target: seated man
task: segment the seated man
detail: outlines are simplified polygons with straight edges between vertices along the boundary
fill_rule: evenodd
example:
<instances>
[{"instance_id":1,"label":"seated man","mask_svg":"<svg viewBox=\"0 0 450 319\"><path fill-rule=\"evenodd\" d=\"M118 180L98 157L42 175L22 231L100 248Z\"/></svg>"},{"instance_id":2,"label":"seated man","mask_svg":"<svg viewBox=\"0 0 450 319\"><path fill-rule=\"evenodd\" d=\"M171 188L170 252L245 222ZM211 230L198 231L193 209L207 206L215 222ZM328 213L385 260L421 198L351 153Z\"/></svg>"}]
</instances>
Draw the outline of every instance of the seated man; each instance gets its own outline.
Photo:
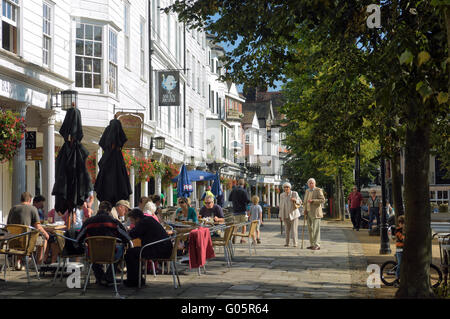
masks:
<instances>
[{"instance_id":1,"label":"seated man","mask_svg":"<svg viewBox=\"0 0 450 319\"><path fill-rule=\"evenodd\" d=\"M31 226L37 229L41 234L44 237L42 241L42 245L45 249L49 235L40 224L40 219L38 211L36 207L32 205L32 196L29 192L25 192L21 194L21 203L12 207L9 212L7 220L7 224L17 224L22 225ZM16 269L22 269L21 259L17 259ZM37 262L40 265L43 261L43 254L41 253Z\"/></svg>"},{"instance_id":2,"label":"seated man","mask_svg":"<svg viewBox=\"0 0 450 319\"><path fill-rule=\"evenodd\" d=\"M136 226L128 233L132 239L139 238L142 243L142 247L146 245L163 239L167 239L157 244L146 247L142 255L147 259L170 258L173 247L171 240L168 239L168 234L161 224L157 222L154 218L143 215L145 214L139 209L135 208L127 215L131 223ZM125 258L127 269L127 280L123 283L129 287L134 287L138 286L139 272L139 256L141 249L141 247L136 247L127 250Z\"/></svg>"},{"instance_id":3,"label":"seated man","mask_svg":"<svg viewBox=\"0 0 450 319\"><path fill-rule=\"evenodd\" d=\"M79 244L83 243L85 238L95 236L108 236L118 238L122 240L121 244L117 245L115 258L118 259L123 253L123 245L131 240L129 236L121 222L111 216L110 212L113 206L107 201L100 202L98 213L85 221L78 235L77 240ZM102 265L95 264L92 267L98 284L103 285L107 285L113 282L112 271L111 267L108 267L106 275ZM116 263L113 267L117 267Z\"/></svg>"},{"instance_id":4,"label":"seated man","mask_svg":"<svg viewBox=\"0 0 450 319\"><path fill-rule=\"evenodd\" d=\"M203 218L209 217L213 217L215 223L216 222L222 223L225 221L223 211L221 207L215 204L214 203L214 199L213 197L209 195L205 197L205 206L202 207L200 211L200 216Z\"/></svg>"}]
</instances>

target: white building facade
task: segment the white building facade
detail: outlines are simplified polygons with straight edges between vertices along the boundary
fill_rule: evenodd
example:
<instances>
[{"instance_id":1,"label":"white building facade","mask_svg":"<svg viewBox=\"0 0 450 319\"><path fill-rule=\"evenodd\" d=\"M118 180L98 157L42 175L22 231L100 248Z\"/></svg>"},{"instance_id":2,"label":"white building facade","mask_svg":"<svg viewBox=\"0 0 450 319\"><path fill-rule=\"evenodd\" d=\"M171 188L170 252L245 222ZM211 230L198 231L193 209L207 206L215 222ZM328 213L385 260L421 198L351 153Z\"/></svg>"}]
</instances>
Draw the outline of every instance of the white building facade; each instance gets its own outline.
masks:
<instances>
[{"instance_id":1,"label":"white building facade","mask_svg":"<svg viewBox=\"0 0 450 319\"><path fill-rule=\"evenodd\" d=\"M228 91L227 84L217 81L218 61L204 32L187 28L173 13L167 14L160 10L170 4L170 0L100 0L96 1L4 0L2 4L2 45L0 49L0 107L17 112L26 119L27 130L36 132L36 151L25 150L24 144L11 163L0 164L0 216L5 217L12 206L18 203L21 192L28 191L34 195L41 194L47 198L45 210L53 209L54 199L51 194L55 178L54 155L63 142L58 132L65 114L54 101L57 94L65 90L76 90L78 94L78 106L82 115L84 137L82 142L98 162L102 153L98 142L105 128L118 112L141 113L144 118L141 149L132 151L135 155L177 165L188 164L192 168L206 169L205 162L224 162L233 166L234 162L230 146L235 128L225 121L225 96ZM160 106L158 102L158 72L165 70L180 70L180 105ZM135 204L139 196L165 192L168 206L174 204L172 185L162 185L160 175L150 182L136 185L133 170L129 176L135 191L129 200ZM210 120L219 122L216 142L221 151L209 158L208 147ZM163 150L149 149L155 136L165 137L165 146ZM194 197L198 196L204 189L197 189Z\"/></svg>"}]
</instances>

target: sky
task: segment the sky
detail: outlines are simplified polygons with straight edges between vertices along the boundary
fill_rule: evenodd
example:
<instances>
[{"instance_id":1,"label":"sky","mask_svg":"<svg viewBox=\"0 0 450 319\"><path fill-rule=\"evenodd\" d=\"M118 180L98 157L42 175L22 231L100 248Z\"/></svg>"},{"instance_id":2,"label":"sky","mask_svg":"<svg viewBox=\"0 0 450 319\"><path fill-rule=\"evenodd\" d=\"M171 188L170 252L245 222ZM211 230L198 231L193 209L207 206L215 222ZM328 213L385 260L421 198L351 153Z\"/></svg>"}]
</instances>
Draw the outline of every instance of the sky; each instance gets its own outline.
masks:
<instances>
[{"instance_id":1,"label":"sky","mask_svg":"<svg viewBox=\"0 0 450 319\"><path fill-rule=\"evenodd\" d=\"M221 42L218 44L224 48L226 52L230 52L239 44L240 40L239 39L235 45L231 45L231 43L223 42ZM282 81L276 81L275 83L275 87L271 87L267 90L270 92L276 91L280 91L283 83ZM237 85L238 91L241 92L243 91L243 85L239 84L241 85ZM213 18L213 20L215 20L219 18L219 14L216 14Z\"/></svg>"}]
</instances>

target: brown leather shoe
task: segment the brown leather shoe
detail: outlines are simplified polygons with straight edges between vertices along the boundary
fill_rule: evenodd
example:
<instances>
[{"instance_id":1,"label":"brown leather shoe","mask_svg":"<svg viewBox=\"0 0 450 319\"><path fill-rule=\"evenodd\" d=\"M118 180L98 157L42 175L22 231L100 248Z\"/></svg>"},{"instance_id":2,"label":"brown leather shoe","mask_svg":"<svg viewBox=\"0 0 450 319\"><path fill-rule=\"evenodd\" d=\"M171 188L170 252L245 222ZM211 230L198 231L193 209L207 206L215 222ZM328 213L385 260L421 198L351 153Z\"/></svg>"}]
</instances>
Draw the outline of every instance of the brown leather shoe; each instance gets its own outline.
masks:
<instances>
[{"instance_id":1,"label":"brown leather shoe","mask_svg":"<svg viewBox=\"0 0 450 319\"><path fill-rule=\"evenodd\" d=\"M314 250L320 250L320 247L319 246L315 246L310 249Z\"/></svg>"},{"instance_id":2,"label":"brown leather shoe","mask_svg":"<svg viewBox=\"0 0 450 319\"><path fill-rule=\"evenodd\" d=\"M314 246L311 246L307 247L307 249L312 249L313 247Z\"/></svg>"}]
</instances>

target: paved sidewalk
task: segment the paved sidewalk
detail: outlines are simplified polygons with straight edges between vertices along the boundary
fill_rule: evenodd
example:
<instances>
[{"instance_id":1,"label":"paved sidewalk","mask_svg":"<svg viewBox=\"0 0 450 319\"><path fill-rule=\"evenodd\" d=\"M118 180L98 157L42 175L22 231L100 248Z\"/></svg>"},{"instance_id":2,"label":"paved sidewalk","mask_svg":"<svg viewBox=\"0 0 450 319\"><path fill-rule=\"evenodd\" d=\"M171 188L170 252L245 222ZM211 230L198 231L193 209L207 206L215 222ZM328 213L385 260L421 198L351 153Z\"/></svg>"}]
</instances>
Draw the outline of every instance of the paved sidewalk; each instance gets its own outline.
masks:
<instances>
[{"instance_id":1,"label":"paved sidewalk","mask_svg":"<svg viewBox=\"0 0 450 319\"><path fill-rule=\"evenodd\" d=\"M223 255L223 249L216 249L216 258L209 260L206 266L206 273L199 276L197 270L189 270L186 265L179 265L181 288L174 289L171 275L148 275L146 287L140 290L119 286L119 292L123 298L171 298L232 299L245 298L251 299L272 298L276 299L323 298L374 298L374 290L367 288L366 281L368 276L366 272L367 261L360 243L348 223L336 222L323 220L321 227L322 249L314 252L305 248L310 245L306 228L304 249L300 248L303 221L299 222L299 247L284 247L284 237L280 233L280 222L274 219L266 222L262 228L261 244L257 245L257 254L249 256L248 244L237 244L232 268L227 268ZM93 275L85 296L80 295L82 289L68 289L64 280L53 286L51 285L52 275L47 275L39 281L32 274L32 284L26 285L26 271L8 271L8 287L0 289L0 298L74 298L101 299L114 298L113 288L99 287L95 285Z\"/></svg>"}]
</instances>

